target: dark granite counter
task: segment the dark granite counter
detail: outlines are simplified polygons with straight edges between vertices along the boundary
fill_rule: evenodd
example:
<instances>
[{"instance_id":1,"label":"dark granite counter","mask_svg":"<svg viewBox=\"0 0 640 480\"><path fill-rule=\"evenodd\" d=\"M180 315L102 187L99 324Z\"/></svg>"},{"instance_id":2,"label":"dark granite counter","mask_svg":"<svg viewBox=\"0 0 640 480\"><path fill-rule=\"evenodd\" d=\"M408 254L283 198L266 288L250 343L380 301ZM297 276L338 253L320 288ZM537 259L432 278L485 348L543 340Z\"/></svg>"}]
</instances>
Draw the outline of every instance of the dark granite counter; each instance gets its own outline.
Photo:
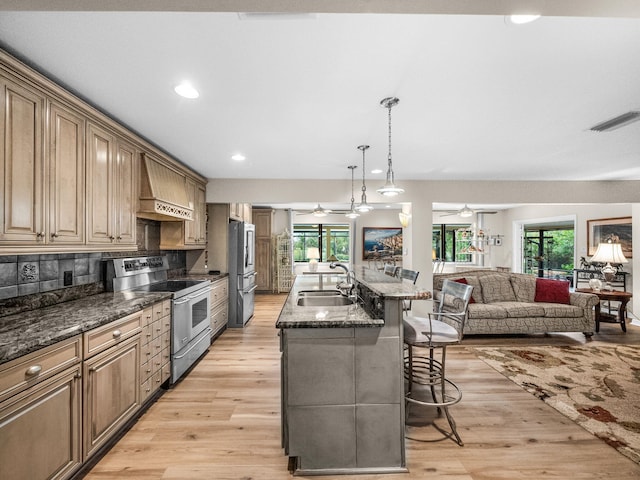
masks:
<instances>
[{"instance_id":1,"label":"dark granite counter","mask_svg":"<svg viewBox=\"0 0 640 480\"><path fill-rule=\"evenodd\" d=\"M298 275L276 323L276 328L336 328L365 327L382 327L385 323L384 319L371 318L360 305L336 306L297 306L298 293L302 290L309 290L332 289L336 286L322 279L323 275L315 275ZM432 298L430 292L421 290L409 282L404 282L400 279L386 275L382 272L364 267L354 267L356 281L382 297L396 300L409 299L415 300ZM335 276L341 275L342 270L335 270Z\"/></svg>"},{"instance_id":2,"label":"dark granite counter","mask_svg":"<svg viewBox=\"0 0 640 480\"><path fill-rule=\"evenodd\" d=\"M108 292L58 304L44 308L24 312L0 318L0 365L19 357L113 321L140 310L150 305L171 297L171 293Z\"/></svg>"},{"instance_id":3,"label":"dark granite counter","mask_svg":"<svg viewBox=\"0 0 640 480\"><path fill-rule=\"evenodd\" d=\"M176 278L181 279L204 280L210 280L212 283L218 280L228 277L228 273L223 273L215 275L202 273L204 274L189 274L177 276Z\"/></svg>"}]
</instances>

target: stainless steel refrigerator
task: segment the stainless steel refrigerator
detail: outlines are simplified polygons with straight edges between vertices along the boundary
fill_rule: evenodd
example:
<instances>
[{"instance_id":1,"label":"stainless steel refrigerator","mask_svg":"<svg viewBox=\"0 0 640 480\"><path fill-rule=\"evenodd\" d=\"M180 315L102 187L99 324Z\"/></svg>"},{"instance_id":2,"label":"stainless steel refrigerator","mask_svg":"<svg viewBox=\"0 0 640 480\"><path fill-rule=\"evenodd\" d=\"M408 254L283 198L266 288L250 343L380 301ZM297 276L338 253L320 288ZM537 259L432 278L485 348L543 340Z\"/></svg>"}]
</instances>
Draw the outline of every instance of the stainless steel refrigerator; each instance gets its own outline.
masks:
<instances>
[{"instance_id":1,"label":"stainless steel refrigerator","mask_svg":"<svg viewBox=\"0 0 640 480\"><path fill-rule=\"evenodd\" d=\"M229 225L229 256L228 260L229 274L229 307L228 328L242 328L254 314L254 299L256 286L255 257L255 225L244 222L231 221Z\"/></svg>"}]
</instances>

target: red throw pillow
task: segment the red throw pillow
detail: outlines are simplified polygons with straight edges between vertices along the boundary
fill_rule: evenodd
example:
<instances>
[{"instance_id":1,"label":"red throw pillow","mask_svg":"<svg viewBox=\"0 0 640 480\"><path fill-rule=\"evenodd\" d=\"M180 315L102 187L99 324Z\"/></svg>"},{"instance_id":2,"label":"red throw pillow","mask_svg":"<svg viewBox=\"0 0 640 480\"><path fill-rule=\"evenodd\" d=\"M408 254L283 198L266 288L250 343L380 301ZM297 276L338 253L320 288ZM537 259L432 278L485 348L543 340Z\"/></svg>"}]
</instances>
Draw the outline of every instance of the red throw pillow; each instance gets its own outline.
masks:
<instances>
[{"instance_id":1,"label":"red throw pillow","mask_svg":"<svg viewBox=\"0 0 640 480\"><path fill-rule=\"evenodd\" d=\"M536 283L535 302L553 303L570 304L569 282L561 280L554 280L550 279L536 278Z\"/></svg>"},{"instance_id":2,"label":"red throw pillow","mask_svg":"<svg viewBox=\"0 0 640 480\"><path fill-rule=\"evenodd\" d=\"M455 282L463 284L468 285L466 278L461 278L453 280ZM469 301L470 305L471 303L475 303L473 296L471 296Z\"/></svg>"}]
</instances>

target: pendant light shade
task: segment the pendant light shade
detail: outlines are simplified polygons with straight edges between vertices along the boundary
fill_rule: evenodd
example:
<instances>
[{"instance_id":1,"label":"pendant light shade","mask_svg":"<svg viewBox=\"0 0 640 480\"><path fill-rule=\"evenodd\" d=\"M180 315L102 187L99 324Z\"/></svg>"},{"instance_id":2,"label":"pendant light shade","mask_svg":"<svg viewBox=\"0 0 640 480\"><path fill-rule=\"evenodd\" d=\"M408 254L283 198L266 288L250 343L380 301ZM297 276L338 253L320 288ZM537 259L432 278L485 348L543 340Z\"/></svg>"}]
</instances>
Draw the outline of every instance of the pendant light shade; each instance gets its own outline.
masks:
<instances>
[{"instance_id":1,"label":"pendant light shade","mask_svg":"<svg viewBox=\"0 0 640 480\"><path fill-rule=\"evenodd\" d=\"M365 213L373 210L373 207L367 203L366 193L365 176L365 153L368 148L370 148L369 145L361 145L356 148L362 151L362 165L363 170L362 183L362 187L361 202L356 208L357 212Z\"/></svg>"},{"instance_id":2,"label":"pendant light shade","mask_svg":"<svg viewBox=\"0 0 640 480\"><path fill-rule=\"evenodd\" d=\"M393 168L392 163L391 134L391 108L399 103L399 99L395 97L389 97L382 100L380 103L383 107L388 109L388 144L389 148L388 153L388 168L386 176L386 181L385 185L377 190L378 193L388 197L393 197L405 192L403 189L395 185Z\"/></svg>"},{"instance_id":3,"label":"pendant light shade","mask_svg":"<svg viewBox=\"0 0 640 480\"><path fill-rule=\"evenodd\" d=\"M358 167L355 165L351 165L347 167L351 170L351 200L350 211L345 214L346 218L355 219L361 215L355 210L354 197L354 170Z\"/></svg>"}]
</instances>

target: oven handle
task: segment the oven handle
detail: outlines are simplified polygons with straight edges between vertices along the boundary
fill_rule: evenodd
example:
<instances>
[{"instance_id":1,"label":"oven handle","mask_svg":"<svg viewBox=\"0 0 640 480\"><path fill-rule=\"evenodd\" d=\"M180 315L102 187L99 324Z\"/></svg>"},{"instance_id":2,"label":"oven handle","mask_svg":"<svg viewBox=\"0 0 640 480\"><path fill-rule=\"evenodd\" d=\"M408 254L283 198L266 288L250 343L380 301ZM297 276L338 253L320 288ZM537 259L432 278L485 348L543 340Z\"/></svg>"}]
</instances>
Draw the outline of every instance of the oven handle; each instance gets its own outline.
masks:
<instances>
[{"instance_id":1,"label":"oven handle","mask_svg":"<svg viewBox=\"0 0 640 480\"><path fill-rule=\"evenodd\" d=\"M198 292L188 296L183 299L173 300L174 305L180 305L200 297L203 295L212 291L212 288L208 288L203 290L199 290Z\"/></svg>"},{"instance_id":2,"label":"oven handle","mask_svg":"<svg viewBox=\"0 0 640 480\"><path fill-rule=\"evenodd\" d=\"M255 285L250 289L245 291L244 289L242 292L244 294L250 293L257 289L257 285Z\"/></svg>"}]
</instances>

